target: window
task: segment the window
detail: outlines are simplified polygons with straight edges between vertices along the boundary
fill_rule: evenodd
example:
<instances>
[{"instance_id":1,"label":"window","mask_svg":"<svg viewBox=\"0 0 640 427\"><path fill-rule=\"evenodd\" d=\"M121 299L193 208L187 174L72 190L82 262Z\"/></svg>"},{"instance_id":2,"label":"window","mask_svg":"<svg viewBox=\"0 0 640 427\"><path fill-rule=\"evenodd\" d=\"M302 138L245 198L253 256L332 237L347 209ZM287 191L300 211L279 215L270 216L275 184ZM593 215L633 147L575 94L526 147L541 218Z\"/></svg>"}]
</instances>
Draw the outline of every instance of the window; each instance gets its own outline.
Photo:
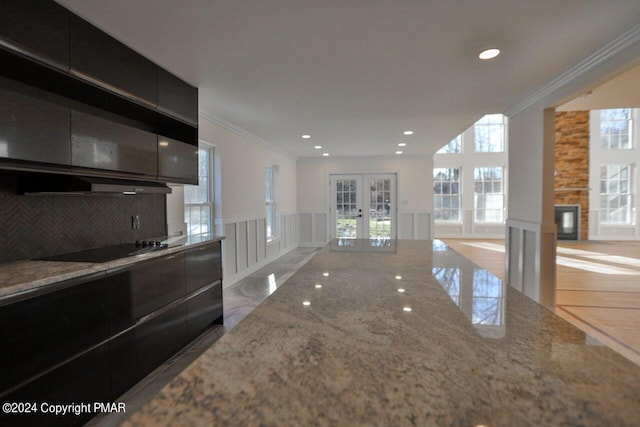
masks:
<instances>
[{"instance_id":1,"label":"window","mask_svg":"<svg viewBox=\"0 0 640 427\"><path fill-rule=\"evenodd\" d=\"M600 201L601 223L632 224L631 207L631 165L607 165L601 167L600 190Z\"/></svg>"},{"instance_id":2,"label":"window","mask_svg":"<svg viewBox=\"0 0 640 427\"><path fill-rule=\"evenodd\" d=\"M474 221L480 223L504 223L504 200L503 177L503 167L479 167L474 169L474 180L475 184L474 197Z\"/></svg>"},{"instance_id":3,"label":"window","mask_svg":"<svg viewBox=\"0 0 640 427\"><path fill-rule=\"evenodd\" d=\"M276 238L277 229L276 224L276 212L277 178L278 166L270 166L265 169L265 190L266 206L266 226L267 240L271 240Z\"/></svg>"},{"instance_id":4,"label":"window","mask_svg":"<svg viewBox=\"0 0 640 427\"><path fill-rule=\"evenodd\" d=\"M436 153L438 154L455 153L461 153L462 151L462 135L458 135L457 137L452 140L447 144L439 149Z\"/></svg>"},{"instance_id":5,"label":"window","mask_svg":"<svg viewBox=\"0 0 640 427\"><path fill-rule=\"evenodd\" d=\"M631 109L608 109L600 111L601 123L600 121L601 144L603 149L632 149L631 126Z\"/></svg>"},{"instance_id":6,"label":"window","mask_svg":"<svg viewBox=\"0 0 640 427\"><path fill-rule=\"evenodd\" d=\"M212 190L213 189L212 174L213 147L206 147L198 149L198 185L184 185L184 214L187 225L187 231L188 235L193 235L209 233L211 229L211 215L213 203Z\"/></svg>"},{"instance_id":7,"label":"window","mask_svg":"<svg viewBox=\"0 0 640 427\"><path fill-rule=\"evenodd\" d=\"M489 114L491 115L486 115L476 122L474 126L474 142L475 152L491 153L504 152L504 140L505 122L503 114Z\"/></svg>"},{"instance_id":8,"label":"window","mask_svg":"<svg viewBox=\"0 0 640 427\"><path fill-rule=\"evenodd\" d=\"M434 219L438 221L461 222L461 217L460 211L461 201L460 174L460 168L434 168L433 172L434 180Z\"/></svg>"}]
</instances>

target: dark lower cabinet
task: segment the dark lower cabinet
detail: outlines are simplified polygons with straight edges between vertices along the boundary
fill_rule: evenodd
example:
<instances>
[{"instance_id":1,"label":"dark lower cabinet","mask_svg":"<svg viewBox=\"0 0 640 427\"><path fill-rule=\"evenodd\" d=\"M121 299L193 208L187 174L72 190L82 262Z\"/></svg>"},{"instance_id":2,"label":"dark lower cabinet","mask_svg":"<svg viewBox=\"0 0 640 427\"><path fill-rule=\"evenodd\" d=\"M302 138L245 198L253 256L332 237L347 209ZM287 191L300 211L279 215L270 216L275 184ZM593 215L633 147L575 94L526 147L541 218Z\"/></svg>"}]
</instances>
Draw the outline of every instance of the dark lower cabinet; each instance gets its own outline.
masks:
<instances>
[{"instance_id":1,"label":"dark lower cabinet","mask_svg":"<svg viewBox=\"0 0 640 427\"><path fill-rule=\"evenodd\" d=\"M40 377L1 399L3 403L20 403L34 405L28 407L36 411L28 413L0 413L0 425L7 426L32 426L36 427L57 426L70 426L83 425L96 414L92 412L94 408L94 402L101 402L105 403L110 401L111 383L109 342L89 351ZM50 405L88 404L89 411L76 409L77 413L69 413L65 415L57 415L51 413L54 409Z\"/></svg>"},{"instance_id":2,"label":"dark lower cabinet","mask_svg":"<svg viewBox=\"0 0 640 427\"><path fill-rule=\"evenodd\" d=\"M108 282L105 274L102 273L91 277L71 280L60 284L66 287L59 291L0 306L0 395L54 366L90 348L97 343L109 338L109 323L110 319L109 306Z\"/></svg>"},{"instance_id":3,"label":"dark lower cabinet","mask_svg":"<svg viewBox=\"0 0 640 427\"><path fill-rule=\"evenodd\" d=\"M222 293L222 283L218 281L209 287L207 287L205 291L197 293L187 300L187 332L190 339L193 339L201 334L215 323L222 323L223 308Z\"/></svg>"},{"instance_id":4,"label":"dark lower cabinet","mask_svg":"<svg viewBox=\"0 0 640 427\"><path fill-rule=\"evenodd\" d=\"M114 335L136 323L139 319L185 296L185 272L184 257L182 253L177 253L139 263L119 271L109 272L110 294L111 334Z\"/></svg>"},{"instance_id":5,"label":"dark lower cabinet","mask_svg":"<svg viewBox=\"0 0 640 427\"><path fill-rule=\"evenodd\" d=\"M30 414L0 414L0 426L36 426L81 425L94 416L93 402L107 403L113 401L180 350L191 341L215 323L222 323L223 312L220 245L219 240L185 251L147 260L119 270L104 272L56 284L45 294L0 299L0 402L35 403L37 411ZM53 404L67 405L89 403L92 409L83 408L78 415L55 416L48 413L42 405Z\"/></svg>"},{"instance_id":6,"label":"dark lower cabinet","mask_svg":"<svg viewBox=\"0 0 640 427\"><path fill-rule=\"evenodd\" d=\"M183 302L161 313L149 320L114 338L111 342L112 398L115 399L143 378L188 343L186 320L186 304Z\"/></svg>"},{"instance_id":7,"label":"dark lower cabinet","mask_svg":"<svg viewBox=\"0 0 640 427\"><path fill-rule=\"evenodd\" d=\"M222 279L222 267L221 242L217 241L209 244L185 251L185 260L187 277L186 290L187 294Z\"/></svg>"}]
</instances>

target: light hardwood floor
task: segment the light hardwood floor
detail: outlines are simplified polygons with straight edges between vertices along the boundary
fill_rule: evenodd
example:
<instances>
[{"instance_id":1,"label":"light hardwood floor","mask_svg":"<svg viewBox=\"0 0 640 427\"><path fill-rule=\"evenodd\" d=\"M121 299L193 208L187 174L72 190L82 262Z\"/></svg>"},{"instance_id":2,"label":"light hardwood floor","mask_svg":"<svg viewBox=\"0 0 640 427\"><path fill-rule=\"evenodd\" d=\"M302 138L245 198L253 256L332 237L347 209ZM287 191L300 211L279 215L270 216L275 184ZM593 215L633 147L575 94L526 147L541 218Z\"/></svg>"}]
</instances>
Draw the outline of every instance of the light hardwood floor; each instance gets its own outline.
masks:
<instances>
[{"instance_id":1,"label":"light hardwood floor","mask_svg":"<svg viewBox=\"0 0 640 427\"><path fill-rule=\"evenodd\" d=\"M640 242L627 242L559 241L557 250L556 313L579 328L640 366ZM441 239L453 249L487 270L504 280L505 272L505 253L504 240L478 240L448 239Z\"/></svg>"}]
</instances>

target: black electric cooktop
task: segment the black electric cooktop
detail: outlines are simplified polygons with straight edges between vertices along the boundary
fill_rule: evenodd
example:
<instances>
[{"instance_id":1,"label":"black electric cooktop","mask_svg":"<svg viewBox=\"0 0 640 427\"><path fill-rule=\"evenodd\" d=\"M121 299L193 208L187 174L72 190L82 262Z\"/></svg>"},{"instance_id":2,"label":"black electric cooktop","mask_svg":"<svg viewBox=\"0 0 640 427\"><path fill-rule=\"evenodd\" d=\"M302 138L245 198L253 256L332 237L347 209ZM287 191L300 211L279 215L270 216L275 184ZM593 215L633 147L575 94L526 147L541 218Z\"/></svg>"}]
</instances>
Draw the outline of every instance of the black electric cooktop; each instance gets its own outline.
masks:
<instances>
[{"instance_id":1,"label":"black electric cooktop","mask_svg":"<svg viewBox=\"0 0 640 427\"><path fill-rule=\"evenodd\" d=\"M37 260L58 261L102 263L126 257L145 254L151 252L165 249L169 246L160 242L146 242L127 243L85 250L56 255L40 258Z\"/></svg>"}]
</instances>

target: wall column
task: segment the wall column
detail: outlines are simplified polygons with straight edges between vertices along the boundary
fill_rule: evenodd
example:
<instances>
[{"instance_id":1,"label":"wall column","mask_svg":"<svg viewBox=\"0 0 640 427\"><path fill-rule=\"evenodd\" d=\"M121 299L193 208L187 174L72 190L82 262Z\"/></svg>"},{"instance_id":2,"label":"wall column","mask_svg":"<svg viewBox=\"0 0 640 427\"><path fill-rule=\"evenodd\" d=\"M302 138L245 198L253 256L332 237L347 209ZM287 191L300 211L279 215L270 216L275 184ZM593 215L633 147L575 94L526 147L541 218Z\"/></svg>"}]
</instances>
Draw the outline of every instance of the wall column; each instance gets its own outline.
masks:
<instances>
[{"instance_id":1,"label":"wall column","mask_svg":"<svg viewBox=\"0 0 640 427\"><path fill-rule=\"evenodd\" d=\"M510 118L509 127L509 200L508 218L506 224L506 277L508 284L519 290L531 298L552 309L555 303L555 264L557 229L554 223L554 157L555 135L555 110L532 106Z\"/></svg>"}]
</instances>

